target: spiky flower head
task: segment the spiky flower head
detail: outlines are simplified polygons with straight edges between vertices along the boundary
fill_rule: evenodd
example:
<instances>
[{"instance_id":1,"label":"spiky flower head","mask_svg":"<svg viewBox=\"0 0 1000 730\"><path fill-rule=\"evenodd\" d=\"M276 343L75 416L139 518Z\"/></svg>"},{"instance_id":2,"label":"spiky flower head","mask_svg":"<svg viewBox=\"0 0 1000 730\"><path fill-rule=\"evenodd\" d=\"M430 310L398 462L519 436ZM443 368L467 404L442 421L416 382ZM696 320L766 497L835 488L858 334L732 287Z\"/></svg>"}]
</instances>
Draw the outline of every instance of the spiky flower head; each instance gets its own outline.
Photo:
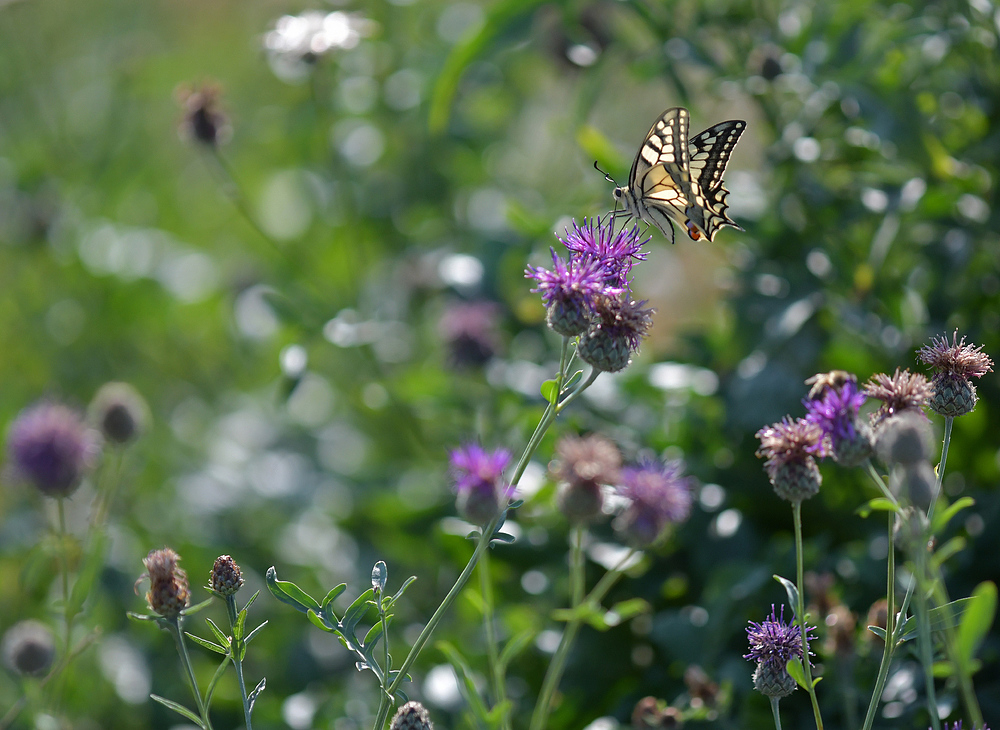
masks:
<instances>
[{"instance_id":1,"label":"spiky flower head","mask_svg":"<svg viewBox=\"0 0 1000 730\"><path fill-rule=\"evenodd\" d=\"M807 411L806 420L819 426L822 430L821 450L816 455L831 456L839 463L848 467L857 466L870 456L872 449L872 438L870 428L859 421L858 414L867 396L858 392L856 379L852 376L838 387L828 386L821 389L819 396L803 401ZM815 392L815 386L809 393Z\"/></svg>"},{"instance_id":2,"label":"spiky flower head","mask_svg":"<svg viewBox=\"0 0 1000 730\"><path fill-rule=\"evenodd\" d=\"M218 84L206 83L198 87L180 87L175 95L184 109L184 116L181 126L181 132L183 136L213 148L228 141L231 135L231 129L226 114L222 111L220 100L223 92Z\"/></svg>"},{"instance_id":3,"label":"spiky flower head","mask_svg":"<svg viewBox=\"0 0 1000 730\"><path fill-rule=\"evenodd\" d=\"M28 619L15 624L8 629L0 642L0 655L8 669L17 674L36 676L44 675L52 665L55 654L55 646L53 634L47 626L36 620Z\"/></svg>"},{"instance_id":4,"label":"spiky flower head","mask_svg":"<svg viewBox=\"0 0 1000 730\"><path fill-rule=\"evenodd\" d=\"M823 453L823 430L819 425L804 419L793 420L787 416L781 421L761 429L755 434L762 444L755 453L759 458L766 458L764 468L777 495L791 502L800 502L813 496L818 492L822 479L813 455Z\"/></svg>"},{"instance_id":5,"label":"spiky flower head","mask_svg":"<svg viewBox=\"0 0 1000 730\"><path fill-rule=\"evenodd\" d=\"M966 345L964 335L959 341L957 329L953 334L950 344L946 336L932 337L930 345L926 345L918 351L919 359L933 369L932 384L934 391L929 403L930 407L939 414L948 417L960 416L973 411L977 401L976 387L969 379L979 378L992 370L993 362L982 350L982 346Z\"/></svg>"},{"instance_id":6,"label":"spiky flower head","mask_svg":"<svg viewBox=\"0 0 1000 730\"><path fill-rule=\"evenodd\" d=\"M120 382L109 382L102 386L95 395L88 409L91 421L100 429L107 442L120 445L127 444L140 436L146 430L150 418L149 409L142 395L131 384Z\"/></svg>"},{"instance_id":7,"label":"spiky flower head","mask_svg":"<svg viewBox=\"0 0 1000 730\"><path fill-rule=\"evenodd\" d=\"M629 285L629 274L634 263L645 260L648 254L640 250L650 239L641 240L638 224L629 229L623 228L616 232L614 216L608 215L603 220L599 217L584 220L582 225L572 222L573 230L565 229L565 237L559 239L574 256L583 260L597 262L603 270L605 284L610 287L627 289Z\"/></svg>"},{"instance_id":8,"label":"spiky flower head","mask_svg":"<svg viewBox=\"0 0 1000 730\"><path fill-rule=\"evenodd\" d=\"M230 555L222 555L217 558L210 573L209 584L211 590L223 596L230 596L235 594L244 584L240 568Z\"/></svg>"},{"instance_id":9,"label":"spiky flower head","mask_svg":"<svg viewBox=\"0 0 1000 730\"><path fill-rule=\"evenodd\" d=\"M531 292L540 293L547 310L547 322L554 331L564 336L575 336L587 331L593 313L596 297L601 294L618 295L622 290L607 287L605 283L605 268L598 259L572 256L568 262L562 260L552 249L553 270L529 266L525 271L526 278L535 278L540 284Z\"/></svg>"},{"instance_id":10,"label":"spiky flower head","mask_svg":"<svg viewBox=\"0 0 1000 730\"><path fill-rule=\"evenodd\" d=\"M164 618L177 619L190 602L190 593L186 572L178 566L180 556L169 547L151 551L143 560L150 583L150 588L146 594L147 603L152 610Z\"/></svg>"},{"instance_id":11,"label":"spiky flower head","mask_svg":"<svg viewBox=\"0 0 1000 730\"><path fill-rule=\"evenodd\" d=\"M452 451L450 456L451 472L455 482L454 487L457 494L457 507L460 514L470 522L482 526L490 522L505 505L506 501L513 492L513 488L504 481L503 472L511 458L510 452L502 448L489 452L476 443L469 443Z\"/></svg>"},{"instance_id":12,"label":"spiky flower head","mask_svg":"<svg viewBox=\"0 0 1000 730\"><path fill-rule=\"evenodd\" d=\"M409 701L400 707L390 723L390 730L433 730L433 726L428 712L421 703L414 701Z\"/></svg>"},{"instance_id":13,"label":"spiky flower head","mask_svg":"<svg viewBox=\"0 0 1000 730\"><path fill-rule=\"evenodd\" d=\"M601 515L604 501L602 487L617 482L621 466L621 455L616 445L605 437L595 434L583 437L567 436L560 439L555 446L555 458L550 465L550 471L560 483L558 499L560 508L571 522L580 524L591 521Z\"/></svg>"},{"instance_id":14,"label":"spiky flower head","mask_svg":"<svg viewBox=\"0 0 1000 730\"><path fill-rule=\"evenodd\" d=\"M933 394L933 388L925 376L897 368L892 376L882 373L876 374L865 384L863 392L868 396L882 401L882 405L871 417L873 427L877 428L886 418L907 410L923 414L922 409Z\"/></svg>"},{"instance_id":15,"label":"spiky flower head","mask_svg":"<svg viewBox=\"0 0 1000 730\"><path fill-rule=\"evenodd\" d=\"M689 517L692 502L693 478L682 476L683 463L677 460L664 463L650 459L642 462L637 467L626 467L621 470L619 493L629 500L629 505L616 521L615 528L627 541L639 548L645 548L655 543L669 525L681 523Z\"/></svg>"},{"instance_id":16,"label":"spiky flower head","mask_svg":"<svg viewBox=\"0 0 1000 730\"><path fill-rule=\"evenodd\" d=\"M14 476L35 486L43 495L51 497L65 497L75 491L85 474L95 463L100 450L100 440L96 432L86 426L79 413L64 405L51 402L41 402L22 411L11 424L7 440L7 449Z\"/></svg>"},{"instance_id":17,"label":"spiky flower head","mask_svg":"<svg viewBox=\"0 0 1000 730\"><path fill-rule=\"evenodd\" d=\"M944 730L962 730L962 719L953 724L950 728L945 723ZM988 726L984 724L981 730L989 730ZM929 726L928 730L933 730Z\"/></svg>"},{"instance_id":18,"label":"spiky flower head","mask_svg":"<svg viewBox=\"0 0 1000 730\"><path fill-rule=\"evenodd\" d=\"M802 660L804 650L800 626L784 622L782 605L780 616L776 614L773 603L770 617L759 623L750 621L747 632L750 650L743 658L758 663L754 676L755 688L766 696L776 698L787 696L796 688L796 682L787 674L786 665L792 659ZM812 640L816 638L812 633L816 628L807 625L806 640Z\"/></svg>"},{"instance_id":19,"label":"spiky flower head","mask_svg":"<svg viewBox=\"0 0 1000 730\"><path fill-rule=\"evenodd\" d=\"M595 301L595 318L589 330L579 340L578 353L583 360L598 370L605 372L618 372L629 365L633 353L638 351L641 341L648 331L654 310L642 306L647 302L631 300L624 296L611 296L601 295Z\"/></svg>"},{"instance_id":20,"label":"spiky flower head","mask_svg":"<svg viewBox=\"0 0 1000 730\"><path fill-rule=\"evenodd\" d=\"M500 340L498 332L500 316L500 308L496 303L488 301L461 301L449 305L442 314L438 324L438 330L448 349L448 359L451 366L460 369L480 367L486 364L500 349Z\"/></svg>"}]
</instances>

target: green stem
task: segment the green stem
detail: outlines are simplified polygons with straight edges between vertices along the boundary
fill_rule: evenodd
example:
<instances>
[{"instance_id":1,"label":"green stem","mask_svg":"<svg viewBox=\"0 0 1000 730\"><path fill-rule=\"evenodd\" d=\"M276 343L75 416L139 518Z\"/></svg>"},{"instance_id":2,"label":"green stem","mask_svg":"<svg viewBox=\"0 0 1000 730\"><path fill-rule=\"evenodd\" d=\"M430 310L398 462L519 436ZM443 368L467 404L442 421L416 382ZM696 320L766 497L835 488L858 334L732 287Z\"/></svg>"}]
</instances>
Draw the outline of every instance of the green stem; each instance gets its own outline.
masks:
<instances>
[{"instance_id":1,"label":"green stem","mask_svg":"<svg viewBox=\"0 0 1000 730\"><path fill-rule=\"evenodd\" d=\"M899 508L898 501L888 488L881 476L875 468L870 459L865 459L865 465L866 471L879 488L885 498L889 500L895 507Z\"/></svg>"},{"instance_id":2,"label":"green stem","mask_svg":"<svg viewBox=\"0 0 1000 730\"><path fill-rule=\"evenodd\" d=\"M180 616L165 620L175 640L188 683L196 701L204 730L213 730L205 703L198 688L196 679L180 626Z\"/></svg>"},{"instance_id":3,"label":"green stem","mask_svg":"<svg viewBox=\"0 0 1000 730\"><path fill-rule=\"evenodd\" d=\"M955 649L957 639L952 615L946 615L944 623L945 629L943 633L945 649L959 683L959 688L965 708L971 719L973 728L980 728L985 724L982 715L974 690L970 673L966 664L958 659ZM951 614L950 601L943 580L943 576L929 576L936 605Z\"/></svg>"},{"instance_id":4,"label":"green stem","mask_svg":"<svg viewBox=\"0 0 1000 730\"><path fill-rule=\"evenodd\" d=\"M770 701L775 728L775 730L781 730L779 706L780 699L776 697L771 697Z\"/></svg>"},{"instance_id":5,"label":"green stem","mask_svg":"<svg viewBox=\"0 0 1000 730\"><path fill-rule=\"evenodd\" d=\"M501 670L494 623L494 596L491 579L489 563L490 557L487 550L481 558L479 568L480 582L484 608L484 623L490 672L490 679L494 698L497 705L505 705L507 700L504 674ZM508 710L504 709L501 716L501 730L510 730L511 726Z\"/></svg>"},{"instance_id":6,"label":"green stem","mask_svg":"<svg viewBox=\"0 0 1000 730\"><path fill-rule=\"evenodd\" d=\"M954 417L946 417L942 448L941 459L937 469L935 489L932 499L927 512L928 523L932 520L936 504L940 496L942 487L943 480L952 434Z\"/></svg>"},{"instance_id":7,"label":"green stem","mask_svg":"<svg viewBox=\"0 0 1000 730\"><path fill-rule=\"evenodd\" d=\"M64 619L65 623L65 653L69 655L71 648L71 640L73 617L70 602L69 579L69 560L68 535L66 527L65 510L65 500L61 495L57 500L58 525L60 544L60 553L61 581Z\"/></svg>"},{"instance_id":8,"label":"green stem","mask_svg":"<svg viewBox=\"0 0 1000 730\"><path fill-rule=\"evenodd\" d=\"M933 655L930 631L926 585L926 549L919 545L915 551L916 580L918 584L916 608L916 613L918 625L918 644L920 660L923 667L926 691L927 708L931 718L933 730L940 730L940 719L937 707L933 673Z\"/></svg>"},{"instance_id":9,"label":"green stem","mask_svg":"<svg viewBox=\"0 0 1000 730\"><path fill-rule=\"evenodd\" d=\"M894 529L895 513L888 514L887 595L887 614L883 652L876 681L871 698L862 730L870 730L886 683L889 669L896 644L895 626L894 595L895 580L894 575ZM901 615L899 623L903 623Z\"/></svg>"},{"instance_id":10,"label":"green stem","mask_svg":"<svg viewBox=\"0 0 1000 730\"><path fill-rule=\"evenodd\" d=\"M801 634L803 649L802 665L808 693L810 697L817 730L823 730L823 723L812 677L810 664L804 601L804 564L801 518L801 501L797 501L792 504L795 536L796 560L796 571L798 595L797 618Z\"/></svg>"},{"instance_id":11,"label":"green stem","mask_svg":"<svg viewBox=\"0 0 1000 730\"><path fill-rule=\"evenodd\" d=\"M582 624L582 618L578 610L576 615L569 622L562 635L559 645L547 670L539 697L534 709L529 728L533 730L544 730L551 708L553 698L564 670L569 651ZM624 568L636 552L632 548L616 566L605 574L590 593L575 604L573 609L589 604L596 607L621 576ZM579 551L581 558L574 557L574 563L579 562L581 571L583 566L581 545ZM570 570L577 570L575 564Z\"/></svg>"},{"instance_id":12,"label":"green stem","mask_svg":"<svg viewBox=\"0 0 1000 730\"><path fill-rule=\"evenodd\" d=\"M238 619L238 612L235 595L226 595L225 600L233 642L231 658L236 674L240 690L244 713L246 729L252 730L251 719L251 710L242 667L243 640L236 637L236 626Z\"/></svg>"}]
</instances>

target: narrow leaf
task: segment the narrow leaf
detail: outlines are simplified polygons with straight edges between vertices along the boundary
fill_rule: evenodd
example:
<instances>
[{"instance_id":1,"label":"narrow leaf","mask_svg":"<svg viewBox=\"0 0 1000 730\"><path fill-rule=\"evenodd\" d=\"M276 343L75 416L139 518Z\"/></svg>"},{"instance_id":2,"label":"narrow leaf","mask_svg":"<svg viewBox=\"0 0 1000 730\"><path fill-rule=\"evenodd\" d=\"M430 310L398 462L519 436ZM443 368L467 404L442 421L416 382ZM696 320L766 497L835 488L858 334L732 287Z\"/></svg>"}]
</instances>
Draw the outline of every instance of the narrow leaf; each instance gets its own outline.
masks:
<instances>
[{"instance_id":1,"label":"narrow leaf","mask_svg":"<svg viewBox=\"0 0 1000 730\"><path fill-rule=\"evenodd\" d=\"M226 669L229 664L229 660L227 657L218 667L206 691L205 704L206 710L210 706L217 686Z\"/></svg>"},{"instance_id":2,"label":"narrow leaf","mask_svg":"<svg viewBox=\"0 0 1000 730\"><path fill-rule=\"evenodd\" d=\"M347 583L341 583L330 590L322 602L322 607L325 611L329 605L337 598L347 590Z\"/></svg>"},{"instance_id":3,"label":"narrow leaf","mask_svg":"<svg viewBox=\"0 0 1000 730\"><path fill-rule=\"evenodd\" d=\"M611 611L617 615L619 619L619 623L629 620L636 616L650 611L650 604L642 598L634 598L620 602L611 607Z\"/></svg>"},{"instance_id":4,"label":"narrow leaf","mask_svg":"<svg viewBox=\"0 0 1000 730\"><path fill-rule=\"evenodd\" d=\"M501 668L501 674L508 664L529 646L536 636L536 632L531 630L523 630L509 639L502 649L498 658L498 663Z\"/></svg>"},{"instance_id":5,"label":"narrow leaf","mask_svg":"<svg viewBox=\"0 0 1000 730\"><path fill-rule=\"evenodd\" d=\"M268 622L266 620L248 633L244 640L244 646L250 643L250 642L257 634Z\"/></svg>"},{"instance_id":6,"label":"narrow leaf","mask_svg":"<svg viewBox=\"0 0 1000 730\"><path fill-rule=\"evenodd\" d=\"M260 592L259 590L252 595L245 605L243 609L244 611L248 610L250 606L254 603Z\"/></svg>"},{"instance_id":7,"label":"narrow leaf","mask_svg":"<svg viewBox=\"0 0 1000 730\"><path fill-rule=\"evenodd\" d=\"M369 589L363 593L348 607L340 624L343 629L352 633L358 622L363 618L370 608L369 602L372 598L374 594L373 589Z\"/></svg>"},{"instance_id":8,"label":"narrow leaf","mask_svg":"<svg viewBox=\"0 0 1000 730\"><path fill-rule=\"evenodd\" d=\"M408 587L417 579L416 576L411 576L406 579L398 590L384 605L384 610L388 610L403 594Z\"/></svg>"},{"instance_id":9,"label":"narrow leaf","mask_svg":"<svg viewBox=\"0 0 1000 730\"><path fill-rule=\"evenodd\" d=\"M943 606L929 610L928 615L931 631L941 631L958 626L961 619L968 610L975 599L971 597L955 600ZM915 616L910 616L905 621L900 631L900 643L918 637L919 631L918 623Z\"/></svg>"},{"instance_id":10,"label":"narrow leaf","mask_svg":"<svg viewBox=\"0 0 1000 730\"><path fill-rule=\"evenodd\" d=\"M311 623L325 631L331 633L335 632L335 629L327 625L323 618L314 611L309 609L307 615Z\"/></svg>"},{"instance_id":11,"label":"narrow leaf","mask_svg":"<svg viewBox=\"0 0 1000 730\"><path fill-rule=\"evenodd\" d=\"M213 652L223 655L228 656L229 652L227 646L223 646L197 636L188 632L184 632L187 637L194 643Z\"/></svg>"},{"instance_id":12,"label":"narrow leaf","mask_svg":"<svg viewBox=\"0 0 1000 730\"><path fill-rule=\"evenodd\" d=\"M791 677L795 680L799 687L803 689L808 689L801 661L797 659L790 659L786 665L786 670Z\"/></svg>"},{"instance_id":13,"label":"narrow leaf","mask_svg":"<svg viewBox=\"0 0 1000 730\"><path fill-rule=\"evenodd\" d=\"M958 662L971 671L975 654L993 624L997 608L997 588L995 584L987 581L979 584L974 590L971 597L972 601L962 618L958 628L955 651Z\"/></svg>"},{"instance_id":14,"label":"narrow leaf","mask_svg":"<svg viewBox=\"0 0 1000 730\"><path fill-rule=\"evenodd\" d=\"M371 651L377 643L382 634L383 630L381 622L378 622L373 625L366 635L363 641L363 645L367 654Z\"/></svg>"},{"instance_id":15,"label":"narrow leaf","mask_svg":"<svg viewBox=\"0 0 1000 730\"><path fill-rule=\"evenodd\" d=\"M248 701L250 712L252 712L254 707L255 702L258 696L263 692L266 687L266 678L262 678L261 680L252 692L248 696Z\"/></svg>"},{"instance_id":16,"label":"narrow leaf","mask_svg":"<svg viewBox=\"0 0 1000 730\"><path fill-rule=\"evenodd\" d=\"M219 644L226 646L230 646L230 641L228 636L210 619L206 617L206 622ZM193 635L187 634L193 638Z\"/></svg>"},{"instance_id":17,"label":"narrow leaf","mask_svg":"<svg viewBox=\"0 0 1000 730\"><path fill-rule=\"evenodd\" d=\"M957 500L946 508L937 512L934 517L932 527L932 531L935 535L942 530L951 520L951 519L961 511L974 505L976 501L970 497L966 496Z\"/></svg>"},{"instance_id":18,"label":"narrow leaf","mask_svg":"<svg viewBox=\"0 0 1000 730\"><path fill-rule=\"evenodd\" d=\"M266 573L266 585L274 597L304 613L312 610L318 613L321 609L320 604L292 582L278 580L275 569L272 565Z\"/></svg>"},{"instance_id":19,"label":"narrow leaf","mask_svg":"<svg viewBox=\"0 0 1000 730\"><path fill-rule=\"evenodd\" d=\"M870 625L866 628L884 641L886 641L886 632L883 627L873 626Z\"/></svg>"},{"instance_id":20,"label":"narrow leaf","mask_svg":"<svg viewBox=\"0 0 1000 730\"><path fill-rule=\"evenodd\" d=\"M176 702L154 694L150 694L151 699L172 710L183 716L191 721L198 727L204 729L205 727L200 717L192 711Z\"/></svg>"},{"instance_id":21,"label":"narrow leaf","mask_svg":"<svg viewBox=\"0 0 1000 730\"><path fill-rule=\"evenodd\" d=\"M183 610L183 615L188 616L192 615L206 608L210 605L214 603L214 599L211 598L189 607Z\"/></svg>"},{"instance_id":22,"label":"narrow leaf","mask_svg":"<svg viewBox=\"0 0 1000 730\"><path fill-rule=\"evenodd\" d=\"M791 581L776 574L772 577L784 586L793 614L793 618L797 618L797 610L799 595L796 585Z\"/></svg>"},{"instance_id":23,"label":"narrow leaf","mask_svg":"<svg viewBox=\"0 0 1000 730\"><path fill-rule=\"evenodd\" d=\"M448 642L441 641L436 644L437 648L442 651L456 673L459 680L458 685L462 694L476 718L483 724L488 725L488 710L472 679L469 667L457 648Z\"/></svg>"},{"instance_id":24,"label":"narrow leaf","mask_svg":"<svg viewBox=\"0 0 1000 730\"><path fill-rule=\"evenodd\" d=\"M899 506L890 500L884 497L876 497L863 504L854 511L863 518L867 518L871 513L876 511L889 512L899 512Z\"/></svg>"}]
</instances>

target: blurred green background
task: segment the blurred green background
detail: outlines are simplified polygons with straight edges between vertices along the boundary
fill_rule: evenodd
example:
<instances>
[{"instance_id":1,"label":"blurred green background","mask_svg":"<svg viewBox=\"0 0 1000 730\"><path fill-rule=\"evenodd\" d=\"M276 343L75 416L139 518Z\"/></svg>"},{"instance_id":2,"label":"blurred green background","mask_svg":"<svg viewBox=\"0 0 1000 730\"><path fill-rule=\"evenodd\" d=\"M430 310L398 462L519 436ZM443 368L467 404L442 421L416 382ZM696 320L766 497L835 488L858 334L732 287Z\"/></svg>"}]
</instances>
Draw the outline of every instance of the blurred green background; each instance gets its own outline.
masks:
<instances>
[{"instance_id":1,"label":"blurred green background","mask_svg":"<svg viewBox=\"0 0 1000 730\"><path fill-rule=\"evenodd\" d=\"M627 720L642 696L678 699L691 663L732 688L733 703L715 711L712 727L769 728L769 706L752 691L743 628L785 598L771 573L794 573L790 510L773 495L754 452L755 430L801 408L805 377L837 367L859 375L916 366L915 348L956 328L994 357L1000 352L1000 236L996 233L1000 144L1000 14L989 0L958 2L597 1L476 3L421 0L325 4L0 0L0 424L43 396L84 407L102 383L129 381L150 401L152 431L122 458L124 481L109 529L113 545L78 630L101 627L102 636L39 706L38 727L166 728L178 720L146 698L149 692L188 701L168 635L124 617L145 607L132 588L148 550L169 544L181 553L198 601L215 556L232 553L255 591L269 565L316 595L345 580L351 597L364 589L375 560L389 563L389 589L416 574L394 624L398 657L452 583L473 549L453 517L446 451L470 437L519 451L542 411L538 385L553 373L558 350L523 267L546 262L554 231L611 208L611 186L592 166L595 159L621 182L650 123L668 106L687 106L695 132L726 118L749 122L727 173L732 217L747 231L724 230L713 244L653 235L633 288L658 309L652 334L628 371L601 379L545 440L524 482L528 503L516 516L519 541L493 554L502 633L544 632L512 666L511 690L525 723L552 648L550 611L565 604L567 525L554 509L545 468L559 433L599 431L616 440L631 461L645 452L683 458L704 486L692 519L610 598L644 597L652 613L603 633L583 631L570 663L552 730ZM829 728L850 728L849 686L866 706L881 649L862 637L867 609L884 591L885 524L853 513L873 493L862 474L829 466L821 495L804 506L808 566L833 577L833 594L858 614L857 640L849 661L818 651L828 677L819 689ZM255 714L260 727L365 728L377 706L376 687L340 647L291 610L262 594L250 617L270 622L247 655L248 678L268 677ZM978 500L951 528L971 545L947 564L953 598L1000 572L997 379L983 378L977 411L956 421L945 491ZM0 631L29 616L58 625L54 507L24 486L0 486ZM410 688L442 728L469 726L440 650L423 653ZM183 133L185 96L208 85L218 87L229 136L216 153ZM877 727L926 728L917 664L904 654ZM484 673L485 650L474 601L462 599L442 632ZM994 632L984 646L977 686L987 721L1000 722L999 639ZM237 686L228 675L215 701L217 728L242 723ZM88 482L68 502L71 529L83 535L95 488ZM808 700L801 691L783 703L788 728L808 727ZM17 677L0 673L0 711L22 694ZM333 14L324 34L308 27L306 11ZM197 669L207 683L213 660L196 649ZM119 457L109 453L95 479L106 478ZM603 525L594 530L595 546L614 539Z\"/></svg>"}]
</instances>

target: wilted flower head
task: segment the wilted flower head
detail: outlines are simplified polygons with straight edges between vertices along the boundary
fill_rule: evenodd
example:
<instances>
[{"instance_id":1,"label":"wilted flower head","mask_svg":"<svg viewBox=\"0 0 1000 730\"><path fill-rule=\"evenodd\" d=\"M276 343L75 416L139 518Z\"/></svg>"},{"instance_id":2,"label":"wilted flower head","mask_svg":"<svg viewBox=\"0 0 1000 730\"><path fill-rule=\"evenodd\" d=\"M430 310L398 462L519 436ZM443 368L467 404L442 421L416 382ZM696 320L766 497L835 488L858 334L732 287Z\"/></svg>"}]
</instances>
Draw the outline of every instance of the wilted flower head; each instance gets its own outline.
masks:
<instances>
[{"instance_id":1,"label":"wilted flower head","mask_svg":"<svg viewBox=\"0 0 1000 730\"><path fill-rule=\"evenodd\" d=\"M823 430L819 425L804 419L791 420L788 416L782 421L760 429L756 435L762 444L756 452L757 457L766 458L765 469L776 493L782 498L792 502L800 502L815 495L818 491L821 483L821 475L812 455L822 453Z\"/></svg>"},{"instance_id":2,"label":"wilted flower head","mask_svg":"<svg viewBox=\"0 0 1000 730\"><path fill-rule=\"evenodd\" d=\"M377 28L377 23L358 14L335 11L327 13L320 11L306 11L298 15L284 15L278 19L274 29L265 35L263 43L273 70L278 77L285 81L292 82L300 80L308 73L310 67L320 57L335 50L348 50L356 47L364 37L372 35Z\"/></svg>"},{"instance_id":3,"label":"wilted flower head","mask_svg":"<svg viewBox=\"0 0 1000 730\"><path fill-rule=\"evenodd\" d=\"M176 619L189 604L190 594L186 572L178 566L180 556L169 547L151 551L143 560L150 583L150 588L146 595L147 603L152 610L167 619Z\"/></svg>"},{"instance_id":4,"label":"wilted flower head","mask_svg":"<svg viewBox=\"0 0 1000 730\"><path fill-rule=\"evenodd\" d=\"M0 644L0 655L2 655L4 664L13 672L24 675L39 676L45 674L51 666L55 655L55 647L53 635L49 628L40 622L28 619L15 624L6 631Z\"/></svg>"},{"instance_id":5,"label":"wilted flower head","mask_svg":"<svg viewBox=\"0 0 1000 730\"><path fill-rule=\"evenodd\" d=\"M390 726L390 730L433 730L433 726L428 712L421 703L414 701L409 701L400 707L392 719Z\"/></svg>"},{"instance_id":6,"label":"wilted flower head","mask_svg":"<svg viewBox=\"0 0 1000 730\"><path fill-rule=\"evenodd\" d=\"M616 482L621 468L621 454L613 442L597 434L593 434L583 437L567 436L557 441L555 458L550 465L550 471L561 484L558 498L561 510L571 522L580 523L591 521L601 514L604 501L602 487Z\"/></svg>"},{"instance_id":7,"label":"wilted flower head","mask_svg":"<svg viewBox=\"0 0 1000 730\"><path fill-rule=\"evenodd\" d=\"M100 449L99 438L95 432L87 427L78 413L64 405L43 401L22 411L11 425L7 440L8 453L15 477L30 482L46 496L65 497L75 491L87 470L93 466Z\"/></svg>"},{"instance_id":8,"label":"wilted flower head","mask_svg":"<svg viewBox=\"0 0 1000 730\"><path fill-rule=\"evenodd\" d=\"M642 306L647 302L630 300L623 296L611 296L603 295L596 298L594 305L595 318L589 330L580 339L578 345L578 355L586 362L598 370L605 372L618 372L629 365L632 353L637 352L641 342L651 325L653 310Z\"/></svg>"},{"instance_id":9,"label":"wilted flower head","mask_svg":"<svg viewBox=\"0 0 1000 730\"><path fill-rule=\"evenodd\" d=\"M664 700L652 696L648 696L639 700L634 707L631 716L631 730L668 730L681 727L683 719L682 713L676 708L670 705Z\"/></svg>"},{"instance_id":10,"label":"wilted flower head","mask_svg":"<svg viewBox=\"0 0 1000 730\"><path fill-rule=\"evenodd\" d=\"M215 147L228 141L231 135L231 129L227 117L221 109L220 100L222 92L220 86L207 83L198 88L184 86L178 89L176 96L184 109L184 115L181 127L181 135L210 147Z\"/></svg>"},{"instance_id":11,"label":"wilted flower head","mask_svg":"<svg viewBox=\"0 0 1000 730\"><path fill-rule=\"evenodd\" d=\"M637 547L644 548L654 543L668 525L683 522L689 515L692 502L693 479L682 476L683 463L679 461L663 463L653 460L646 460L636 467L625 467L621 472L619 493L631 502L615 523L615 527L626 539Z\"/></svg>"},{"instance_id":12,"label":"wilted flower head","mask_svg":"<svg viewBox=\"0 0 1000 730\"><path fill-rule=\"evenodd\" d=\"M648 254L642 251L642 246L651 239L640 240L638 224L630 229L623 228L616 232L614 216L609 215L602 221L600 217L588 219L584 219L582 226L573 221L573 230L565 229L565 236L559 240L577 257L587 261L596 261L603 269L605 284L617 288L628 288L629 282L628 276L635 261L644 261Z\"/></svg>"},{"instance_id":13,"label":"wilted flower head","mask_svg":"<svg viewBox=\"0 0 1000 730\"><path fill-rule=\"evenodd\" d=\"M240 568L230 555L221 555L215 561L209 579L209 587L215 592L224 596L234 595L242 586L244 582Z\"/></svg>"},{"instance_id":14,"label":"wilted flower head","mask_svg":"<svg viewBox=\"0 0 1000 730\"><path fill-rule=\"evenodd\" d=\"M470 443L452 451L450 456L451 472L454 479L458 511L466 519L478 525L484 525L494 518L504 506L501 501L509 498L513 491L512 487L503 481L503 472L512 457L506 449L497 449L490 453L477 444Z\"/></svg>"},{"instance_id":15,"label":"wilted flower head","mask_svg":"<svg viewBox=\"0 0 1000 730\"><path fill-rule=\"evenodd\" d=\"M547 310L547 320L550 327L559 334L567 336L579 335L589 327L597 296L603 293L618 295L620 290L606 288L604 269L597 259L572 258L566 263L552 250L553 267L552 271L539 267L527 267L525 277L536 279L540 284L531 292L540 293Z\"/></svg>"},{"instance_id":16,"label":"wilted flower head","mask_svg":"<svg viewBox=\"0 0 1000 730\"><path fill-rule=\"evenodd\" d=\"M744 655L745 659L758 662L754 677L755 688L766 696L776 698L787 696L796 688L796 682L787 674L786 665L790 660L803 658L803 644L800 627L785 623L783 617L783 605L780 616L776 614L773 605L771 616L760 623L750 622L747 631L750 649L749 653ZM807 626L807 641L817 638L812 634L816 627Z\"/></svg>"},{"instance_id":17,"label":"wilted flower head","mask_svg":"<svg viewBox=\"0 0 1000 730\"><path fill-rule=\"evenodd\" d=\"M933 388L924 375L911 373L907 370L900 371L898 367L892 376L882 373L874 375L864 387L864 394L883 402L882 406L872 415L872 426L877 427L887 418L903 411L908 410L923 414L922 408L933 395Z\"/></svg>"},{"instance_id":18,"label":"wilted flower head","mask_svg":"<svg viewBox=\"0 0 1000 730\"><path fill-rule=\"evenodd\" d=\"M963 415L972 411L977 403L976 388L969 378L979 378L992 370L993 361L982 350L982 346L966 345L964 335L959 341L956 329L950 343L946 337L932 337L931 344L921 348L918 353L919 359L933 368L932 383L934 392L929 404L934 411L946 417L953 417Z\"/></svg>"},{"instance_id":19,"label":"wilted flower head","mask_svg":"<svg viewBox=\"0 0 1000 730\"><path fill-rule=\"evenodd\" d=\"M870 430L867 425L859 422L858 413L866 398L864 394L858 392L856 380L853 376L849 379L845 379L840 387L826 386L820 390L820 394L814 399L803 401L807 411L806 420L819 426L823 433L820 450L815 453L821 456L831 455L837 462L849 467L858 465L870 456L872 447ZM815 392L815 387L809 393Z\"/></svg>"},{"instance_id":20,"label":"wilted flower head","mask_svg":"<svg viewBox=\"0 0 1000 730\"><path fill-rule=\"evenodd\" d=\"M480 367L488 362L500 349L498 330L500 311L497 304L487 301L463 302L452 303L441 316L438 329L449 349L449 360L452 366L459 368Z\"/></svg>"},{"instance_id":21,"label":"wilted flower head","mask_svg":"<svg viewBox=\"0 0 1000 730\"><path fill-rule=\"evenodd\" d=\"M147 427L149 419L149 409L141 394L131 385L121 382L108 382L99 389L89 407L89 414L91 419L101 431L107 441L116 444L125 444L139 437Z\"/></svg>"}]
</instances>

